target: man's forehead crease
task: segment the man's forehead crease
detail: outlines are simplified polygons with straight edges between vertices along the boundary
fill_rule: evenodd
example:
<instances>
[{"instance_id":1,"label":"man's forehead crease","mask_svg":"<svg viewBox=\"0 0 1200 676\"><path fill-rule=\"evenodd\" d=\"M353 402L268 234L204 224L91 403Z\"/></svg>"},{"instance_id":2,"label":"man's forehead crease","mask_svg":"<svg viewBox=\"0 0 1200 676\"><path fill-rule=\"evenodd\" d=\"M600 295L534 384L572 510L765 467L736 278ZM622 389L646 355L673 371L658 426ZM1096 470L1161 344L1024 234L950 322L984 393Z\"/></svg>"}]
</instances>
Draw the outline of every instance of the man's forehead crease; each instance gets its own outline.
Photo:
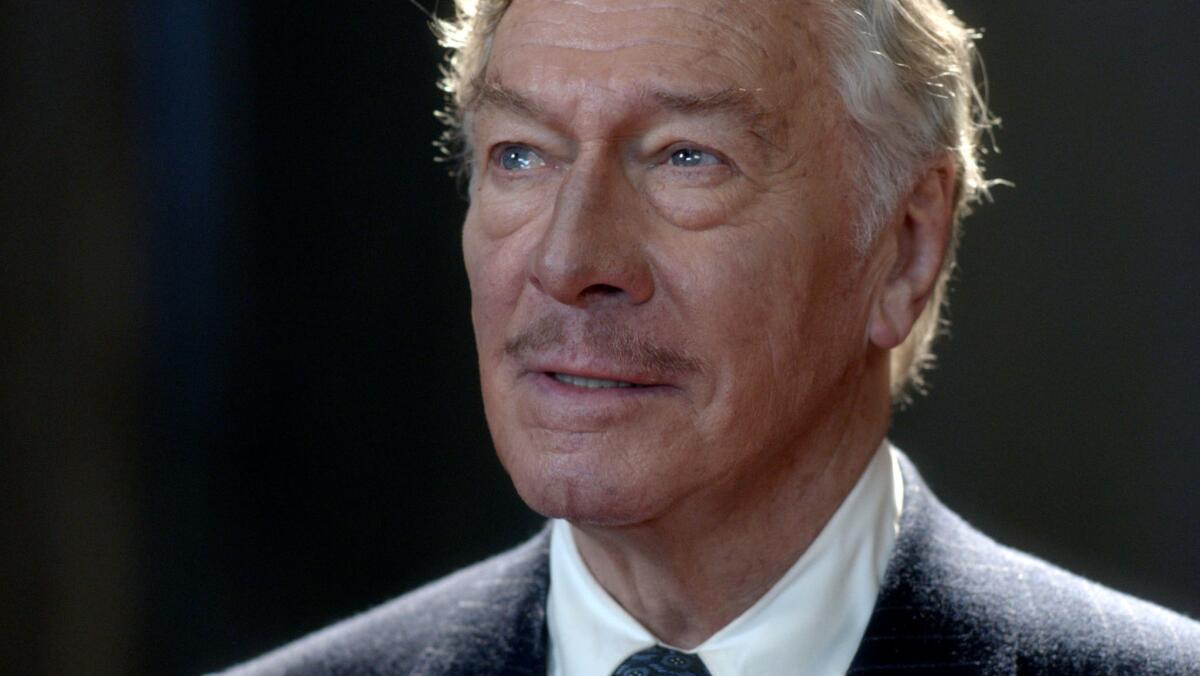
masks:
<instances>
[{"instance_id":1,"label":"man's forehead crease","mask_svg":"<svg viewBox=\"0 0 1200 676\"><path fill-rule=\"evenodd\" d=\"M746 41L748 45L759 46L762 37L757 31L771 22L770 11L775 3L796 1L792 0L724 0L706 5L695 0L670 0L615 2L611 0L549 0L544 6L526 10L521 15L522 29L539 25L555 30L565 28L576 31L580 35L595 34L596 27L595 17L607 17L614 28L628 35L628 28L645 28L657 17L668 17L673 26L685 28L688 33L709 35L713 37L732 36Z\"/></svg>"},{"instance_id":2,"label":"man's forehead crease","mask_svg":"<svg viewBox=\"0 0 1200 676\"><path fill-rule=\"evenodd\" d=\"M647 85L639 85L622 96L630 113L641 114L661 112L700 116L721 116L735 118L756 136L767 137L776 135L780 125L772 120L779 112L764 102L765 88L731 87L717 88L699 87L695 89L682 88L670 89ZM544 101L538 91L526 91L505 85L498 77L488 76L477 89L477 95L471 106L472 111L490 107L516 114L544 120L561 112L553 109L552 102ZM570 98L574 104L589 91L613 92L610 88L579 86Z\"/></svg>"}]
</instances>

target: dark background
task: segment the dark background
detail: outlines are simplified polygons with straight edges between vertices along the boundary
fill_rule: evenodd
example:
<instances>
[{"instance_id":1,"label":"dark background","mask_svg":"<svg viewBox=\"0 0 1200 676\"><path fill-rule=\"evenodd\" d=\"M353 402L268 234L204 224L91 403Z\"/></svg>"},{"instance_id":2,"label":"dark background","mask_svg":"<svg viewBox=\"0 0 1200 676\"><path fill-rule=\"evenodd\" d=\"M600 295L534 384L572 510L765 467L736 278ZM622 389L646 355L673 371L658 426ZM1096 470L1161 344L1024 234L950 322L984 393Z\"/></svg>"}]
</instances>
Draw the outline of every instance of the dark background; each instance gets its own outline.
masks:
<instances>
[{"instance_id":1,"label":"dark background","mask_svg":"<svg viewBox=\"0 0 1200 676\"><path fill-rule=\"evenodd\" d=\"M0 664L9 673L190 674L238 661L525 538L540 522L519 503L492 454L481 410L458 239L464 204L443 166L432 164L438 52L419 12L406 3L165 2L0 3L0 265ZM954 2L966 21L983 27L993 106L1004 120L989 173L1015 182L968 221L951 318L932 392L897 418L892 438L916 460L943 499L993 536L1084 574L1192 615L1200 614L1200 347L1197 96L1199 2L1056 1Z\"/></svg>"}]
</instances>

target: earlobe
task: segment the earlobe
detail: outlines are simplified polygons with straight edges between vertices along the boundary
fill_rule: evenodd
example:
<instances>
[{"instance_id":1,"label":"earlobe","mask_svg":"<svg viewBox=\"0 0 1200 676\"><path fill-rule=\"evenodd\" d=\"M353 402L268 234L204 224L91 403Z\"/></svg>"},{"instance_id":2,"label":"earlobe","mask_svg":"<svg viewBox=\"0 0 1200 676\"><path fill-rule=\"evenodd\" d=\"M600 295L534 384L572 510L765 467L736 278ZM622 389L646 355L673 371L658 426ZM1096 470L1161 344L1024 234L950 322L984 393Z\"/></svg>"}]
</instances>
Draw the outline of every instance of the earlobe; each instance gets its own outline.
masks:
<instances>
[{"instance_id":1,"label":"earlobe","mask_svg":"<svg viewBox=\"0 0 1200 676\"><path fill-rule=\"evenodd\" d=\"M878 299L873 310L869 329L871 342L877 347L884 350L892 349L902 343L915 319L908 319L908 309L910 305L911 290L902 283L893 282L888 285Z\"/></svg>"},{"instance_id":2,"label":"earlobe","mask_svg":"<svg viewBox=\"0 0 1200 676\"><path fill-rule=\"evenodd\" d=\"M887 236L894 238L894 261L877 296L871 315L868 333L871 344L880 349L889 350L903 343L936 288L951 236L955 185L955 165L951 156L947 154L929 164L902 201Z\"/></svg>"}]
</instances>

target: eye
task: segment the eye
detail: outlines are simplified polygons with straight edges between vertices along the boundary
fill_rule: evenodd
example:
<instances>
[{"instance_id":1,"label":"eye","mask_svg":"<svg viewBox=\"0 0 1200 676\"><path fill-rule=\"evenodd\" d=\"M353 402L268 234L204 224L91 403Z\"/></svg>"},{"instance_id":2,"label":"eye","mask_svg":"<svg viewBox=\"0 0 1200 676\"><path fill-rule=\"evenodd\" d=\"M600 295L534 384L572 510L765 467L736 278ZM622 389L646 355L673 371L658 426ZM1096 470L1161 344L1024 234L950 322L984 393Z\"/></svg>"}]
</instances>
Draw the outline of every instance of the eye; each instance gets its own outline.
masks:
<instances>
[{"instance_id":1,"label":"eye","mask_svg":"<svg viewBox=\"0 0 1200 676\"><path fill-rule=\"evenodd\" d=\"M723 163L721 159L713 153L705 150L691 147L684 147L676 150L669 156L669 162L671 166L680 167L689 167L712 166L718 165Z\"/></svg>"},{"instance_id":2,"label":"eye","mask_svg":"<svg viewBox=\"0 0 1200 676\"><path fill-rule=\"evenodd\" d=\"M546 162L537 152L528 146L517 144L510 144L499 147L495 162L505 171L514 172L526 171L546 166Z\"/></svg>"}]
</instances>

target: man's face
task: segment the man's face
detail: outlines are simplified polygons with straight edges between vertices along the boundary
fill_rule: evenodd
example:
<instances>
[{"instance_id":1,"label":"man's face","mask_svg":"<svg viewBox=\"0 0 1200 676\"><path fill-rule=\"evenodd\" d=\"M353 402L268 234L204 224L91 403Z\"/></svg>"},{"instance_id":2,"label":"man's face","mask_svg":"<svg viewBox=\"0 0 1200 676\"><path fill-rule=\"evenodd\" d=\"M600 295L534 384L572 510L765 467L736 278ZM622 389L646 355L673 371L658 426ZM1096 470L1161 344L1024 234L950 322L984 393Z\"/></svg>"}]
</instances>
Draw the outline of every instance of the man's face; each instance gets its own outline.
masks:
<instances>
[{"instance_id":1,"label":"man's face","mask_svg":"<svg viewBox=\"0 0 1200 676\"><path fill-rule=\"evenodd\" d=\"M732 503L754 493L803 460L803 447L819 433L829 435L829 410L854 395L867 349L866 325L872 274L853 247L854 201L848 130L821 56L820 19L805 3L716 0L601 1L515 0L495 34L483 95L469 116L475 167L463 237L487 418L501 459L523 498L538 512L584 522L617 525L647 522L689 502Z\"/></svg>"}]
</instances>

